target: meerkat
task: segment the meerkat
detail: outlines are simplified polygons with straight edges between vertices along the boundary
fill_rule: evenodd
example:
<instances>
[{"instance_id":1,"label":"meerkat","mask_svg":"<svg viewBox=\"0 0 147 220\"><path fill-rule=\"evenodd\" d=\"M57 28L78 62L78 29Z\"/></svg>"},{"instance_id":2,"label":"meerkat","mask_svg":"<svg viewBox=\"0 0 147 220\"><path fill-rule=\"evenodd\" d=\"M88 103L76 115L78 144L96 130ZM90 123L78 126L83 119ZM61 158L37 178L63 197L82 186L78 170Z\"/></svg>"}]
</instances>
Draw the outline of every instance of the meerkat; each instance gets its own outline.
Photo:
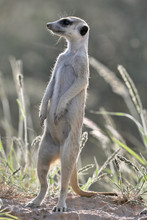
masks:
<instances>
[{"instance_id":1,"label":"meerkat","mask_svg":"<svg viewBox=\"0 0 147 220\"><path fill-rule=\"evenodd\" d=\"M47 181L47 176L50 165L57 159L61 159L61 187L60 196L56 207L52 208L54 212L62 212L67 211L66 199L69 182L75 193L81 196L85 196L89 197L99 193L81 190L78 183L76 162L79 151L79 146L82 130L83 119L85 110L85 105L87 92L87 88L89 83L89 68L88 49L89 27L85 21L77 17L66 17L53 22L47 23L47 29L51 31L54 34L66 39L67 43L67 47L65 51L59 55L53 70L51 78L47 87L41 103L39 116L40 118L41 125L45 124L42 138L39 149L37 171L41 187L38 196L27 205L31 207L39 206L42 202L46 194L48 186ZM100 194L109 195L116 195L116 193L101 192Z\"/></svg>"}]
</instances>

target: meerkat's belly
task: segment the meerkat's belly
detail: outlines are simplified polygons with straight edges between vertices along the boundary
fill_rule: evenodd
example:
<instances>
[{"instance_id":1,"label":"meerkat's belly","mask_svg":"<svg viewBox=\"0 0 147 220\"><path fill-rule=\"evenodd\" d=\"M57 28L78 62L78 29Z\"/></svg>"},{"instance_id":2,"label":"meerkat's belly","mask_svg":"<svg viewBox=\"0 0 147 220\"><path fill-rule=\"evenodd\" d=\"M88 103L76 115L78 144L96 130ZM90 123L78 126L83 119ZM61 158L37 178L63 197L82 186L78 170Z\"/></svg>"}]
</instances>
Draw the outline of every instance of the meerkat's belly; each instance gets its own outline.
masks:
<instances>
[{"instance_id":1,"label":"meerkat's belly","mask_svg":"<svg viewBox=\"0 0 147 220\"><path fill-rule=\"evenodd\" d=\"M71 100L71 102L68 106L68 110L65 114L59 121L56 125L55 122L54 122L56 110L60 99L64 94L71 86L76 78L76 76L72 67L70 66L72 65L64 65L59 68L56 73L56 79L53 93L50 101L50 105L48 114L47 125L52 136L53 137L56 139L61 140L65 139L70 129L70 121L67 119L70 117L68 117L71 111L71 106L73 102L73 100ZM78 98L77 96L76 100Z\"/></svg>"}]
</instances>

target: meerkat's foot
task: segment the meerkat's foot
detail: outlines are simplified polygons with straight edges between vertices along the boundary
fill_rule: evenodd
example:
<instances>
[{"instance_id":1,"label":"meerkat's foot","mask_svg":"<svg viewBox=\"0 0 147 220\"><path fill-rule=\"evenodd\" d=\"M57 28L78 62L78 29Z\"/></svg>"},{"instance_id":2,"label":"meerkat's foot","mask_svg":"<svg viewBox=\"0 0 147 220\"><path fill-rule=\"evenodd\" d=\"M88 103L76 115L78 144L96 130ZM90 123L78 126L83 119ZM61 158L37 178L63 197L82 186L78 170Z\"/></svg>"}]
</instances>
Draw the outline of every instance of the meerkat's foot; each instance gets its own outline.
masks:
<instances>
[{"instance_id":1,"label":"meerkat's foot","mask_svg":"<svg viewBox=\"0 0 147 220\"><path fill-rule=\"evenodd\" d=\"M67 207L62 207L56 206L54 207L53 207L52 211L55 212L67 212Z\"/></svg>"},{"instance_id":2,"label":"meerkat's foot","mask_svg":"<svg viewBox=\"0 0 147 220\"><path fill-rule=\"evenodd\" d=\"M52 211L55 212L67 212L67 207L57 207L55 206Z\"/></svg>"},{"instance_id":3,"label":"meerkat's foot","mask_svg":"<svg viewBox=\"0 0 147 220\"><path fill-rule=\"evenodd\" d=\"M55 212L67 212L67 206L65 201L59 201L57 205L58 206L53 207L52 211Z\"/></svg>"},{"instance_id":4,"label":"meerkat's foot","mask_svg":"<svg viewBox=\"0 0 147 220\"><path fill-rule=\"evenodd\" d=\"M32 202L29 202L29 203L25 205L25 207L34 208L36 208L40 206L41 205L38 205Z\"/></svg>"},{"instance_id":5,"label":"meerkat's foot","mask_svg":"<svg viewBox=\"0 0 147 220\"><path fill-rule=\"evenodd\" d=\"M37 198L31 201L27 204L26 203L25 207L36 208L40 206L41 202L39 201L38 200Z\"/></svg>"}]
</instances>

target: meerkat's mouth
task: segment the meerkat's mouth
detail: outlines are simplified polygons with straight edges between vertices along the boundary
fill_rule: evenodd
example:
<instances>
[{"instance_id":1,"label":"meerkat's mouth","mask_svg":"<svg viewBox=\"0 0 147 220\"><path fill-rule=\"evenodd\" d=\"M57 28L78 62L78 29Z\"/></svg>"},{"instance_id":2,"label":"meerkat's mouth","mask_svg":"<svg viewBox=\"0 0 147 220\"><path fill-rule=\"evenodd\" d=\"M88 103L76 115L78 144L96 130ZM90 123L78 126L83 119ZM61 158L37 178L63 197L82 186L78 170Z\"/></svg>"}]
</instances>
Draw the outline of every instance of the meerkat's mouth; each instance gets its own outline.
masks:
<instances>
[{"instance_id":1,"label":"meerkat's mouth","mask_svg":"<svg viewBox=\"0 0 147 220\"><path fill-rule=\"evenodd\" d=\"M53 34L62 35L64 35L65 31L55 28L52 24L53 23L47 23L46 27L47 25L47 30L51 31Z\"/></svg>"},{"instance_id":2,"label":"meerkat's mouth","mask_svg":"<svg viewBox=\"0 0 147 220\"><path fill-rule=\"evenodd\" d=\"M53 33L60 34L64 34L65 32L66 31L54 30L49 30L53 32Z\"/></svg>"},{"instance_id":3,"label":"meerkat's mouth","mask_svg":"<svg viewBox=\"0 0 147 220\"><path fill-rule=\"evenodd\" d=\"M64 36L65 35L65 31L56 30L48 29L47 27L47 30L51 32L53 34L60 36Z\"/></svg>"}]
</instances>

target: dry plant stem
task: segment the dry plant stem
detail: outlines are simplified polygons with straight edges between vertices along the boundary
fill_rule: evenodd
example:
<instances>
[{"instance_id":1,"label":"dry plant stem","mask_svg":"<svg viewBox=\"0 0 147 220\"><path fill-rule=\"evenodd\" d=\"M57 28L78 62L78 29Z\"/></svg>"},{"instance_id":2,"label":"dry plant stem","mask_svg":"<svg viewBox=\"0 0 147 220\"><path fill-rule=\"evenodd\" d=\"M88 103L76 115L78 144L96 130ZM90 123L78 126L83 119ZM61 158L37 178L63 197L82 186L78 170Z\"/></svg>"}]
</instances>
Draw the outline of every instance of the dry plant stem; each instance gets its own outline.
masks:
<instances>
[{"instance_id":1,"label":"dry plant stem","mask_svg":"<svg viewBox=\"0 0 147 220\"><path fill-rule=\"evenodd\" d=\"M4 88L4 84L2 78L2 74L0 71L0 94L2 105L4 116L6 124L6 128L5 129L6 135L7 137L12 136L12 132L11 127L10 125L12 124L11 120L11 116L9 102L6 94Z\"/></svg>"},{"instance_id":2,"label":"dry plant stem","mask_svg":"<svg viewBox=\"0 0 147 220\"><path fill-rule=\"evenodd\" d=\"M18 77L19 82L20 90L21 101L24 112L24 136L25 152L25 157L26 155L25 160L26 165L25 163L26 166L28 163L28 155L29 157L28 153L29 155L28 146L28 141L27 126L27 120L26 113L25 102L24 98L23 83L23 75L21 74L19 74ZM19 62L18 65L23 65L18 61Z\"/></svg>"},{"instance_id":3,"label":"dry plant stem","mask_svg":"<svg viewBox=\"0 0 147 220\"><path fill-rule=\"evenodd\" d=\"M147 138L147 129L145 120L144 116L143 111L141 111L140 116L143 128L143 130L144 134L141 133L141 134L143 141L144 144L147 150L147 143L145 139Z\"/></svg>"},{"instance_id":4,"label":"dry plant stem","mask_svg":"<svg viewBox=\"0 0 147 220\"><path fill-rule=\"evenodd\" d=\"M78 163L78 167L80 167L81 169L82 165L81 156L81 152L83 149L88 139L88 133L87 132L83 132L80 142L80 149L77 159ZM83 184L85 182L85 178L84 175L82 175L80 176L80 180Z\"/></svg>"},{"instance_id":5,"label":"dry plant stem","mask_svg":"<svg viewBox=\"0 0 147 220\"><path fill-rule=\"evenodd\" d=\"M145 119L143 112L143 109L141 113L140 112L140 117L141 119L144 132L142 139L143 139L144 144L147 150L147 140L146 142L147 138L147 127Z\"/></svg>"},{"instance_id":6,"label":"dry plant stem","mask_svg":"<svg viewBox=\"0 0 147 220\"><path fill-rule=\"evenodd\" d=\"M100 173L104 172L103 171L112 160L114 160L114 159L120 150L121 149L119 149L115 151L105 162L99 170L98 175L99 177Z\"/></svg>"},{"instance_id":7,"label":"dry plant stem","mask_svg":"<svg viewBox=\"0 0 147 220\"><path fill-rule=\"evenodd\" d=\"M142 123L144 130L145 136L147 136L147 127L144 115L143 110L142 111L140 115ZM147 147L147 146L146 145L146 147Z\"/></svg>"},{"instance_id":8,"label":"dry plant stem","mask_svg":"<svg viewBox=\"0 0 147 220\"><path fill-rule=\"evenodd\" d=\"M124 157L125 156L117 155L117 158L121 161L122 161L128 165L130 167L134 169L137 173L142 173L140 171L135 164L134 164L129 160Z\"/></svg>"},{"instance_id":9,"label":"dry plant stem","mask_svg":"<svg viewBox=\"0 0 147 220\"><path fill-rule=\"evenodd\" d=\"M147 126L145 121L145 117L144 116L142 103L138 93L137 88L136 88L134 83L130 77L126 70L123 66L119 65L118 68L119 71L128 89L133 102L140 117L142 123L144 135L142 136L145 147L147 148L147 144L145 140L145 137L147 137Z\"/></svg>"},{"instance_id":10,"label":"dry plant stem","mask_svg":"<svg viewBox=\"0 0 147 220\"><path fill-rule=\"evenodd\" d=\"M22 140L23 136L23 121L21 119L21 111L19 107L19 118L18 131L18 138L21 138ZM20 101L20 98L19 99Z\"/></svg>"},{"instance_id":11,"label":"dry plant stem","mask_svg":"<svg viewBox=\"0 0 147 220\"><path fill-rule=\"evenodd\" d=\"M143 194L141 192L145 183L145 181L143 181L140 187L136 192L135 194L137 195L135 196Z\"/></svg>"},{"instance_id":12,"label":"dry plant stem","mask_svg":"<svg viewBox=\"0 0 147 220\"><path fill-rule=\"evenodd\" d=\"M13 78L14 81L17 94L19 100L21 100L20 92L20 88L18 84L17 77L17 76L20 72L18 68L16 59L14 57L10 57L9 60L11 65ZM19 107L19 117L18 132L18 138L24 139L23 138L23 120L22 122L21 117L22 113L21 115L21 110Z\"/></svg>"},{"instance_id":13,"label":"dry plant stem","mask_svg":"<svg viewBox=\"0 0 147 220\"><path fill-rule=\"evenodd\" d=\"M34 128L32 119L31 114L30 107L31 109L30 104L30 100L28 96L26 95L28 94L25 94L26 106L25 104L27 111L27 127L32 129L28 129L33 132L29 132L28 140L32 140L31 141L35 139L35 132L34 134L35 129Z\"/></svg>"},{"instance_id":14,"label":"dry plant stem","mask_svg":"<svg viewBox=\"0 0 147 220\"><path fill-rule=\"evenodd\" d=\"M138 113L140 114L143 108L142 107L142 103L137 90L134 83L124 67L120 65L119 64L118 69L129 91L129 93Z\"/></svg>"},{"instance_id":15,"label":"dry plant stem","mask_svg":"<svg viewBox=\"0 0 147 220\"><path fill-rule=\"evenodd\" d=\"M0 137L0 143L2 147L1 152L2 157L0 157L4 159L4 161L7 161L7 157L5 152L4 149L3 145L2 144L1 135Z\"/></svg>"},{"instance_id":16,"label":"dry plant stem","mask_svg":"<svg viewBox=\"0 0 147 220\"><path fill-rule=\"evenodd\" d=\"M25 157L25 168L28 163L28 158L29 154L28 149L28 142L27 127L27 123L26 112L24 96L23 86L23 82L22 65L22 61L18 60L18 62L14 57L10 57L10 62L12 69L13 76L16 87L17 95L18 93L18 98L22 106L24 112L24 116L23 120L21 120L22 112L20 108L19 109L19 122L18 137L22 139L23 139L23 130L24 132L24 141L25 153L24 151ZM23 122L24 124L24 130L23 127Z\"/></svg>"}]
</instances>

